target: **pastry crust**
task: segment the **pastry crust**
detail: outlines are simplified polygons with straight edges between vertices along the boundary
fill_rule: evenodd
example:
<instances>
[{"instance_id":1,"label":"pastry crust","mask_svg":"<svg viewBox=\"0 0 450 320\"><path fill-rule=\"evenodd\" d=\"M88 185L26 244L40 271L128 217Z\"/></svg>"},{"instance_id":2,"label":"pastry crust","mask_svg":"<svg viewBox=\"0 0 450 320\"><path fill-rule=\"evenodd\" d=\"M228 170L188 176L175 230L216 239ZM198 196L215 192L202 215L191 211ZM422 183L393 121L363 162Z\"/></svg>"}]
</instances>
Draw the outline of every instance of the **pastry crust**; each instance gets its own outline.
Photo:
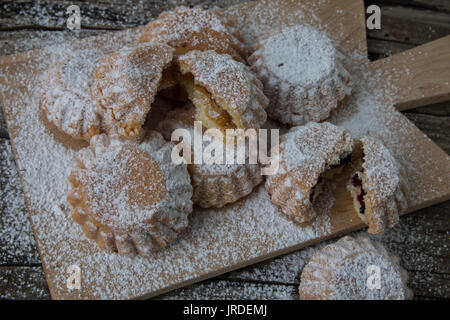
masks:
<instances>
[{"instance_id":1,"label":"pastry crust","mask_svg":"<svg viewBox=\"0 0 450 320\"><path fill-rule=\"evenodd\" d=\"M332 110L338 107L340 101L351 93L352 83L351 76L342 63L343 55L334 45L326 33L319 31L308 25L295 25L297 26L286 27L261 40L253 54L249 57L248 62L264 85L264 91L271 100L267 110L269 117L284 123L294 125L301 125L311 121L319 122L328 118Z\"/></svg>"},{"instance_id":2,"label":"pastry crust","mask_svg":"<svg viewBox=\"0 0 450 320\"><path fill-rule=\"evenodd\" d=\"M412 299L413 293L407 286L408 274L400 265L400 259L386 250L380 243L374 242L366 237L353 238L347 235L335 243L327 246L313 255L302 271L299 289L300 300L405 300ZM380 267L380 288L369 288L368 283L371 275L370 266Z\"/></svg>"},{"instance_id":3,"label":"pastry crust","mask_svg":"<svg viewBox=\"0 0 450 320\"><path fill-rule=\"evenodd\" d=\"M171 160L172 143L166 143L160 134L150 130L139 144L112 139L103 134L93 137L88 148L80 150L76 158L76 164L68 177L72 187L67 198L73 209L72 217L81 227L87 237L96 241L99 247L107 251L128 255L138 254L146 255L160 248L165 248L167 244L174 241L178 233L188 225L188 216L192 210L192 188L186 165L174 165Z\"/></svg>"},{"instance_id":4,"label":"pastry crust","mask_svg":"<svg viewBox=\"0 0 450 320\"><path fill-rule=\"evenodd\" d=\"M314 220L316 216L312 204L320 191L322 181L333 176L334 172L349 161L353 145L353 139L347 131L326 122L322 123L311 122L304 126L293 127L290 131L281 137L278 154L273 154L273 160L279 162L278 172L267 177L265 187L271 195L272 202L280 207L285 214L296 222L301 224Z\"/></svg>"},{"instance_id":5,"label":"pastry crust","mask_svg":"<svg viewBox=\"0 0 450 320\"><path fill-rule=\"evenodd\" d=\"M368 226L368 232L374 234L380 234L386 229L395 225L399 219L399 215L403 213L407 208L407 202L406 197L407 191L399 170L399 165L386 147L378 140L374 138L365 136L358 141L355 148L355 154L353 162L354 172L347 186L351 194L354 201L354 207L359 216Z\"/></svg>"},{"instance_id":6,"label":"pastry crust","mask_svg":"<svg viewBox=\"0 0 450 320\"><path fill-rule=\"evenodd\" d=\"M227 204L235 202L251 193L254 188L262 182L261 167L257 164L250 164L246 153L245 164L237 164L236 157L239 148L246 148L245 144L238 144L234 143L234 148L229 149L234 153L234 164L188 164L188 168L191 178L191 183L193 187L193 202L203 208L213 207L220 208ZM189 104L182 108L178 108L168 113L167 117L159 124L158 129L163 135L166 140L170 140L173 131L177 129L182 128L189 130L192 139L194 132L195 108L192 104ZM226 146L215 137L211 137L211 142L203 142L203 150L214 141L223 147L223 153L225 158Z\"/></svg>"},{"instance_id":7,"label":"pastry crust","mask_svg":"<svg viewBox=\"0 0 450 320\"><path fill-rule=\"evenodd\" d=\"M216 128L224 131L228 128L259 128L266 120L266 114L265 109L269 103L262 90L262 84L254 75L247 66L234 60L228 55L219 54L213 51L191 51L177 59L178 66L182 75L180 82L187 92L196 109L196 119L202 122L206 128Z\"/></svg>"},{"instance_id":8,"label":"pastry crust","mask_svg":"<svg viewBox=\"0 0 450 320\"><path fill-rule=\"evenodd\" d=\"M87 49L78 51L76 55L72 55L68 54L64 60L59 61L52 65L42 79L41 83L42 89L40 100L40 105L47 120L63 133L68 135L75 139L88 141L93 136L101 132L101 118L91 100L89 93L89 86L92 81L92 71L96 63L86 63L86 61L94 61L99 59L104 54L99 50Z\"/></svg>"},{"instance_id":9,"label":"pastry crust","mask_svg":"<svg viewBox=\"0 0 450 320\"><path fill-rule=\"evenodd\" d=\"M228 32L228 30L218 17L210 10L205 10L200 7L195 7L191 8L180 6L171 11L164 12L155 20L149 23L145 26L145 30L139 41L140 43L151 42L155 42L168 44L175 49L175 55L180 55L193 50L199 50L203 51L210 50L223 54L228 54L238 61L245 61L241 58L245 56L245 50L243 45L238 39Z\"/></svg>"},{"instance_id":10,"label":"pastry crust","mask_svg":"<svg viewBox=\"0 0 450 320\"><path fill-rule=\"evenodd\" d=\"M91 95L98 111L102 114L108 134L118 134L123 138L129 139L138 137L144 122L160 86L163 72L171 63L173 56L173 49L167 45L150 43L132 47L125 47L113 53L103 57L93 74L94 81L91 87Z\"/></svg>"}]
</instances>

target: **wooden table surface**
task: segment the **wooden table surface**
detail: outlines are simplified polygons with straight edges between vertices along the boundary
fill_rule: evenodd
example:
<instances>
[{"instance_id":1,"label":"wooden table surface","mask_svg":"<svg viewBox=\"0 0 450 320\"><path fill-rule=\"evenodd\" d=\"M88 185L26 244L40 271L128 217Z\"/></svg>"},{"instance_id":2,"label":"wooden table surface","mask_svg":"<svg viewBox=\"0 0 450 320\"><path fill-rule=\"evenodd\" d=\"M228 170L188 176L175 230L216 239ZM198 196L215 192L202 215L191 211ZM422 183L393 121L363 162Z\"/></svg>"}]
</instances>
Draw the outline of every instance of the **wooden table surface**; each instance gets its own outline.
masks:
<instances>
[{"instance_id":1,"label":"wooden table surface","mask_svg":"<svg viewBox=\"0 0 450 320\"><path fill-rule=\"evenodd\" d=\"M4 1L0 2L0 55L12 54L72 39L85 37L144 24L164 10L172 8L177 4L212 6L226 6L238 3L243 0L187 0L155 1L133 0L38 1ZM0 293L0 299L49 299L50 295L32 233L20 183L11 149L8 132L0 109ZM437 299L450 298L450 221L448 217L450 210L450 200L402 217L398 225L376 239L383 242L389 249L401 257L402 264L409 272L410 278L409 283L417 299ZM220 276L158 297L166 299L298 299L297 291L301 270L312 254L332 240L281 257ZM450 34L450 0L384 0L379 1L366 1L366 5L377 4L382 8L381 30L367 30L369 59L382 58ZM445 151L450 153L450 101L403 112L407 117ZM82 29L74 32L65 28L67 16L65 10L71 4L80 5ZM361 231L354 234L366 233Z\"/></svg>"}]
</instances>

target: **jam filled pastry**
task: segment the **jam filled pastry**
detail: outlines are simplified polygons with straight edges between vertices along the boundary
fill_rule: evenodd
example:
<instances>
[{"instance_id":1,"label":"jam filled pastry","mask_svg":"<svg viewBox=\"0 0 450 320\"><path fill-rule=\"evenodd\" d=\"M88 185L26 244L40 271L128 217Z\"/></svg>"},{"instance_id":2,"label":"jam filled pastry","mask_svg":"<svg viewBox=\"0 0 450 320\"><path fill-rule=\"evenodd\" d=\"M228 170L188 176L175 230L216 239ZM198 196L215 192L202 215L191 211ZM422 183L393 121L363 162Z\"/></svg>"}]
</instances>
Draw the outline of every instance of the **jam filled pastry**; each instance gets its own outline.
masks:
<instances>
[{"instance_id":1,"label":"jam filled pastry","mask_svg":"<svg viewBox=\"0 0 450 320\"><path fill-rule=\"evenodd\" d=\"M325 180L331 178L343 168L351 159L353 140L349 133L345 130L326 122L322 123L311 122L304 126L293 127L290 131L280 138L279 153L273 153L274 161L279 161L279 168L276 173L267 177L265 187L271 195L272 202L280 207L283 212L294 221L301 224L315 220L316 214L312 204L320 193Z\"/></svg>"},{"instance_id":2,"label":"jam filled pastry","mask_svg":"<svg viewBox=\"0 0 450 320\"><path fill-rule=\"evenodd\" d=\"M59 61L52 65L42 79L41 85L43 90L40 99L40 105L47 121L53 125L61 132L70 136L75 139L88 141L93 136L101 132L101 118L91 100L89 92L89 87L92 82L92 72L95 67L95 62L104 55L100 50L92 49L78 50L75 55L69 55L63 60Z\"/></svg>"},{"instance_id":3,"label":"jam filled pastry","mask_svg":"<svg viewBox=\"0 0 450 320\"><path fill-rule=\"evenodd\" d=\"M173 49L167 45L147 43L134 47L125 47L113 53L103 57L93 73L94 82L91 87L91 96L104 120L104 124L108 133L117 134L123 138L130 139L138 137L158 90L160 89L163 72L164 68L169 68L173 57ZM169 82L169 79L164 79Z\"/></svg>"},{"instance_id":4,"label":"jam filled pastry","mask_svg":"<svg viewBox=\"0 0 450 320\"><path fill-rule=\"evenodd\" d=\"M124 255L146 255L158 249L163 248L175 240L179 232L188 226L188 216L192 210L192 188L186 165L175 165L171 160L172 143L165 142L161 135L154 131L149 131L139 143L112 140L103 134L95 136L90 140L90 147L80 150L76 158L76 166L72 169L69 178L72 187L67 198L73 208L72 217L81 227L87 237L96 241L99 247L109 252L117 252Z\"/></svg>"},{"instance_id":5,"label":"jam filled pastry","mask_svg":"<svg viewBox=\"0 0 450 320\"><path fill-rule=\"evenodd\" d=\"M180 84L186 91L196 110L195 118L203 123L206 128L216 128L225 133L226 129L237 129L259 128L266 120L266 108L268 104L268 100L264 94L261 82L254 75L247 66L232 59L229 55L219 54L213 51L191 51L177 59L180 72Z\"/></svg>"},{"instance_id":6,"label":"jam filled pastry","mask_svg":"<svg viewBox=\"0 0 450 320\"><path fill-rule=\"evenodd\" d=\"M255 51L248 59L252 69L256 72L259 78L263 82L266 95L271 98L270 104L267 110L269 117L286 124L299 125L312 121L323 121L329 117L332 110L338 107L339 102L351 93L352 83L350 74L342 64L343 56L341 52L337 50L326 33L317 30L307 25L297 25L284 28L280 31L272 34L260 41Z\"/></svg>"},{"instance_id":7,"label":"jam filled pastry","mask_svg":"<svg viewBox=\"0 0 450 320\"><path fill-rule=\"evenodd\" d=\"M399 218L399 214L403 213L407 208L407 203L405 195L407 193L406 184L402 182L398 164L389 151L380 141L370 137L364 137L356 143L352 164L355 170L347 187L351 194L353 199L355 209L360 217L368 226L368 232L374 234L382 233L386 229L391 227L397 223Z\"/></svg>"},{"instance_id":8,"label":"jam filled pastry","mask_svg":"<svg viewBox=\"0 0 450 320\"><path fill-rule=\"evenodd\" d=\"M354 238L347 236L334 243L327 246L313 255L302 271L299 289L300 299L305 300L408 300L413 298L413 293L407 286L408 274L400 265L400 259L386 250L380 243L374 242L366 237Z\"/></svg>"},{"instance_id":9,"label":"jam filled pastry","mask_svg":"<svg viewBox=\"0 0 450 320\"><path fill-rule=\"evenodd\" d=\"M238 39L228 32L227 28L213 12L209 10L204 10L199 7L189 8L181 6L172 11L163 12L157 19L149 23L145 26L145 30L139 41L142 43L147 42L155 42L168 44L175 49L175 55L181 55L192 50L213 50L218 53L228 54L238 61L243 61L242 57L245 56L245 50L243 45Z\"/></svg>"},{"instance_id":10,"label":"jam filled pastry","mask_svg":"<svg viewBox=\"0 0 450 320\"><path fill-rule=\"evenodd\" d=\"M195 164L192 157L188 169L191 176L191 183L193 187L193 203L204 208L213 207L220 208L227 204L235 202L251 193L254 188L262 182L261 167L257 164L250 164L247 149L243 150L239 150L239 148L246 148L246 144L239 144L235 143L233 148L229 148L230 152L234 152L234 164L224 164L206 163L207 159L201 164ZM168 141L170 140L173 131L179 128L188 129L191 135L191 141L193 140L195 107L189 103L186 107L175 109L168 113L166 119L159 123L158 129ZM210 136L210 141L203 141L203 151L212 143L216 143L223 150L223 161L225 161L226 153L226 147L224 143L213 136ZM236 157L239 151L246 152L245 157L245 163L238 165Z\"/></svg>"}]
</instances>

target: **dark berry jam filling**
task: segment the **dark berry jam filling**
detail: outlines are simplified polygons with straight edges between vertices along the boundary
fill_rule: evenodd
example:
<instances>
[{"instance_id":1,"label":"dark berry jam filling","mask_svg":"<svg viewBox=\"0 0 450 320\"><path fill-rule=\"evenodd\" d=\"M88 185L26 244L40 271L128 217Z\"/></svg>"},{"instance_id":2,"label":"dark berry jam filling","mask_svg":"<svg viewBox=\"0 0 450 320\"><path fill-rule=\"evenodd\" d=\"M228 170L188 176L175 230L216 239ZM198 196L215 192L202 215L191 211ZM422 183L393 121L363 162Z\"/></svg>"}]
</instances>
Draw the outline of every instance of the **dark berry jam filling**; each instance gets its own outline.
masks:
<instances>
[{"instance_id":1,"label":"dark berry jam filling","mask_svg":"<svg viewBox=\"0 0 450 320\"><path fill-rule=\"evenodd\" d=\"M340 155L339 159L340 159L339 163L334 165L331 165L330 168L336 168L345 165L351 161L351 153L345 153L341 155Z\"/></svg>"},{"instance_id":2,"label":"dark berry jam filling","mask_svg":"<svg viewBox=\"0 0 450 320\"><path fill-rule=\"evenodd\" d=\"M360 205L360 213L363 214L365 213L365 206L364 197L366 194L366 193L362 187L362 182L358 175L356 173L352 178L352 185L355 187L360 187L360 189L361 191L359 195L357 195L357 199Z\"/></svg>"}]
</instances>

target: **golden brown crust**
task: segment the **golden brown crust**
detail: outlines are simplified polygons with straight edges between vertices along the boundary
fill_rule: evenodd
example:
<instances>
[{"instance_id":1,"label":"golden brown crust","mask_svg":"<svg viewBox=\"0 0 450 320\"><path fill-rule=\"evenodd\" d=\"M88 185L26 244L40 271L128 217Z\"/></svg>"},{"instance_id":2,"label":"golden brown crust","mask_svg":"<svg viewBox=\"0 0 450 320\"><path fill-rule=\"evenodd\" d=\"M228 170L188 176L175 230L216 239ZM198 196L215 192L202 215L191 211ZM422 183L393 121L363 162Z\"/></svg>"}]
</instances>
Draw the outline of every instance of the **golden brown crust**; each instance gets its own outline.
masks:
<instances>
[{"instance_id":1,"label":"golden brown crust","mask_svg":"<svg viewBox=\"0 0 450 320\"><path fill-rule=\"evenodd\" d=\"M334 167L340 165L352 151L353 140L348 132L331 124L311 122L304 126L295 127L281 137L278 154L274 154L274 161L279 161L279 171L267 177L265 187L271 195L272 202L278 205L285 214L298 223L305 223L314 219L316 214L311 203L321 189L314 189L320 181L319 179L325 179L323 174Z\"/></svg>"},{"instance_id":2,"label":"golden brown crust","mask_svg":"<svg viewBox=\"0 0 450 320\"><path fill-rule=\"evenodd\" d=\"M98 110L103 116L106 129L109 133L118 133L121 137L129 139L138 137L141 129L161 82L163 71L171 63L173 49L166 45L149 43L140 45L136 47L126 47L104 57L93 73L94 82L91 88L91 96L96 105Z\"/></svg>"},{"instance_id":3,"label":"golden brown crust","mask_svg":"<svg viewBox=\"0 0 450 320\"><path fill-rule=\"evenodd\" d=\"M192 51L176 59L183 77L182 84L188 93L190 99L197 108L197 120L201 120L207 128L225 129L231 127L247 129L248 128L259 128L266 120L266 109L268 101L262 90L262 85L247 66L233 60L230 56L219 54L213 51Z\"/></svg>"},{"instance_id":4,"label":"golden brown crust","mask_svg":"<svg viewBox=\"0 0 450 320\"><path fill-rule=\"evenodd\" d=\"M356 145L357 163L353 162L355 170L348 185L348 190L352 193L355 208L359 216L368 226L368 232L374 234L380 234L397 223L400 215L407 209L406 190L404 182L399 170L399 164L384 145L379 140L367 136L360 139ZM364 202L359 201L357 197Z\"/></svg>"},{"instance_id":5,"label":"golden brown crust","mask_svg":"<svg viewBox=\"0 0 450 320\"><path fill-rule=\"evenodd\" d=\"M90 147L79 151L76 158L76 165L68 177L72 187L67 199L73 208L72 217L81 227L87 237L96 241L100 248L122 254L148 254L157 249L166 247L168 243L174 241L178 233L187 226L187 217L192 209L191 195L192 191L186 165L175 166L170 161L171 144L167 144L157 132L150 132L139 144L109 139L105 134L92 137Z\"/></svg>"},{"instance_id":6,"label":"golden brown crust","mask_svg":"<svg viewBox=\"0 0 450 320\"><path fill-rule=\"evenodd\" d=\"M302 271L299 292L300 300L373 300L403 300L412 299L413 293L407 286L408 273L400 265L400 259L387 251L382 245L365 237L354 238L346 236L316 252ZM380 267L380 289L368 288L368 278L372 275L367 271L370 266Z\"/></svg>"},{"instance_id":7,"label":"golden brown crust","mask_svg":"<svg viewBox=\"0 0 450 320\"><path fill-rule=\"evenodd\" d=\"M229 171L225 174L217 171L213 169L205 170L205 165L199 165L193 164L188 167L191 175L193 190L193 202L203 208L207 208L211 207L220 208L227 204L235 202L251 193L254 188L262 182L261 168L256 164L228 165Z\"/></svg>"},{"instance_id":8,"label":"golden brown crust","mask_svg":"<svg viewBox=\"0 0 450 320\"><path fill-rule=\"evenodd\" d=\"M191 183L193 187L193 202L201 207L206 208L213 207L220 208L227 204L235 202L251 193L254 188L262 182L261 167L257 164L249 164L246 160L246 164L197 164L193 163L188 165L188 169L191 177ZM168 113L167 117L159 124L158 129L162 134L166 140L170 140L173 131L180 128L188 129L191 134L191 141L194 132L195 108L191 103L182 108L178 108ZM210 143L204 142L204 148ZM233 152L235 152L237 147L235 144ZM220 145L224 146L221 142Z\"/></svg>"},{"instance_id":9,"label":"golden brown crust","mask_svg":"<svg viewBox=\"0 0 450 320\"><path fill-rule=\"evenodd\" d=\"M42 91L40 99L40 106L47 121L62 133L76 139L88 141L93 136L101 132L102 128L102 123L101 118L90 98L88 90L93 64L85 63L85 60L96 60L102 53L98 50L80 50L75 57L69 54L64 60L59 61L52 65L42 79L41 83Z\"/></svg>"},{"instance_id":10,"label":"golden brown crust","mask_svg":"<svg viewBox=\"0 0 450 320\"><path fill-rule=\"evenodd\" d=\"M151 42L165 43L175 49L175 55L180 55L193 50L198 50L202 51L211 50L223 54L228 54L238 61L244 62L242 58L245 51L243 44L228 32L227 28L223 25L219 18L210 10L204 10L199 7L189 8L181 6L171 11L164 12L155 20L149 23L145 26L145 30L139 41L140 43Z\"/></svg>"}]
</instances>

